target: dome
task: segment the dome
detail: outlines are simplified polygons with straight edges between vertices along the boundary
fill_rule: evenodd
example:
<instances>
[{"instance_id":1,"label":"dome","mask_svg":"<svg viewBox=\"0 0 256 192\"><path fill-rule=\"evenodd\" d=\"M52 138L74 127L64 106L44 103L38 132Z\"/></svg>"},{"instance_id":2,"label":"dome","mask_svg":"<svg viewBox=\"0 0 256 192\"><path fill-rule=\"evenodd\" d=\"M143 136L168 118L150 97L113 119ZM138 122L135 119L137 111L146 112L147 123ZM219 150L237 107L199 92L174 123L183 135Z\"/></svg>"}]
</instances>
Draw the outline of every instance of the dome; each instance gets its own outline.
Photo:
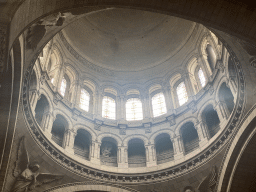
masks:
<instances>
[{"instance_id":1,"label":"dome","mask_svg":"<svg viewBox=\"0 0 256 192\"><path fill-rule=\"evenodd\" d=\"M158 65L169 59L174 55L185 45L192 33L195 27L195 23L183 19L145 11L124 9L109 9L93 13L80 19L79 19L63 29L63 34L72 47L82 56L91 63L103 68L115 71L129 72L131 71L136 72L150 68Z\"/></svg>"},{"instance_id":2,"label":"dome","mask_svg":"<svg viewBox=\"0 0 256 192\"><path fill-rule=\"evenodd\" d=\"M52 2L42 0L38 3L14 0L1 3L0 43L1 80L1 96L2 124L0 138L2 150L1 157L2 191L19 191L35 187L34 191L131 191L135 192L198 191L246 191L255 189L255 125L256 120L255 91L255 55L253 19L255 15L253 9L237 3L219 2L202 3L186 1L108 1L71 1L67 0Z\"/></svg>"},{"instance_id":3,"label":"dome","mask_svg":"<svg viewBox=\"0 0 256 192\"><path fill-rule=\"evenodd\" d=\"M44 47L35 64L30 85L30 91L37 89L38 70L43 69L47 76L46 84L39 86L42 91L39 101L36 95L31 93L30 100L37 101L31 104L35 119L38 125L55 147L69 157L85 165L95 168L99 166L104 170L119 173L143 173L171 167L188 160L199 154L213 143L222 133L230 118L236 102L236 79L233 59L226 48L213 33L203 26L183 19L145 11L118 8L99 11L86 15L70 24L61 31ZM224 76L219 72L223 69L220 63L230 68L229 72L234 77L232 87Z\"/></svg>"}]
</instances>

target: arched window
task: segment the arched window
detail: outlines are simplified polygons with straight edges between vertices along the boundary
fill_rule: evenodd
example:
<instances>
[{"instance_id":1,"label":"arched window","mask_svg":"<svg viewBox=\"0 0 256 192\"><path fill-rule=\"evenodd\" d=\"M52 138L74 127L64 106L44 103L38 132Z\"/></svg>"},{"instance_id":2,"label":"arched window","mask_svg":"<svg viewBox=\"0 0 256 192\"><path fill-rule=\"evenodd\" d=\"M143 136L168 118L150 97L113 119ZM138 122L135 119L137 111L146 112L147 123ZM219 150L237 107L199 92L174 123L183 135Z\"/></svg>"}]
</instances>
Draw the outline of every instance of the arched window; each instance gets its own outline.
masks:
<instances>
[{"instance_id":1,"label":"arched window","mask_svg":"<svg viewBox=\"0 0 256 192\"><path fill-rule=\"evenodd\" d=\"M167 113L166 105L165 100L163 93L159 93L155 95L152 98L152 103L153 113L154 117L156 117L164 114Z\"/></svg>"},{"instance_id":2,"label":"arched window","mask_svg":"<svg viewBox=\"0 0 256 192\"><path fill-rule=\"evenodd\" d=\"M80 105L79 105L81 109L82 109L88 112L89 110L90 96L90 95L85 89L81 89L80 100Z\"/></svg>"},{"instance_id":3,"label":"arched window","mask_svg":"<svg viewBox=\"0 0 256 192\"><path fill-rule=\"evenodd\" d=\"M186 83L182 82L177 86L177 93L179 104L180 106L187 102L188 101L188 97L186 89L185 84Z\"/></svg>"},{"instance_id":4,"label":"arched window","mask_svg":"<svg viewBox=\"0 0 256 192\"><path fill-rule=\"evenodd\" d=\"M67 83L67 81L64 77L61 82L60 90L60 94L64 97L65 95Z\"/></svg>"},{"instance_id":5,"label":"arched window","mask_svg":"<svg viewBox=\"0 0 256 192\"><path fill-rule=\"evenodd\" d=\"M115 119L116 113L116 104L114 99L110 97L106 96L104 96L102 102L102 117L109 119Z\"/></svg>"},{"instance_id":6,"label":"arched window","mask_svg":"<svg viewBox=\"0 0 256 192\"><path fill-rule=\"evenodd\" d=\"M214 69L216 64L217 58L213 48L210 44L207 44L206 48L207 58L209 64L212 70Z\"/></svg>"},{"instance_id":7,"label":"arched window","mask_svg":"<svg viewBox=\"0 0 256 192\"><path fill-rule=\"evenodd\" d=\"M128 100L127 99L126 106L126 120L130 121L135 120L142 120L143 118L142 108L142 104L140 100L141 99L136 98L132 98Z\"/></svg>"},{"instance_id":8,"label":"arched window","mask_svg":"<svg viewBox=\"0 0 256 192\"><path fill-rule=\"evenodd\" d=\"M203 72L203 71L201 67L198 71L198 76L202 87L204 87L206 83L206 79Z\"/></svg>"}]
</instances>

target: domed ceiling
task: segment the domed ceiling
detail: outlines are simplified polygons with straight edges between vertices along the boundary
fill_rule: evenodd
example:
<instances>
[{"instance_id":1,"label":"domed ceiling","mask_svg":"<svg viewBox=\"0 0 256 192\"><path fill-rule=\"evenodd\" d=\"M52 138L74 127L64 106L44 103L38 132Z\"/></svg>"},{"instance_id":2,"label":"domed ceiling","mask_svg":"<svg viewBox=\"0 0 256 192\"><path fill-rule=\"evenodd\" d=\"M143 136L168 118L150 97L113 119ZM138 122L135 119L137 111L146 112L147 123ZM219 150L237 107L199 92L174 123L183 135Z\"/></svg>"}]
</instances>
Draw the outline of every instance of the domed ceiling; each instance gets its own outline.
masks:
<instances>
[{"instance_id":1,"label":"domed ceiling","mask_svg":"<svg viewBox=\"0 0 256 192\"><path fill-rule=\"evenodd\" d=\"M92 63L100 67L110 70L123 72L144 70L159 65L177 53L185 44L191 35L195 26L194 22L188 21L183 19L145 11L126 9L109 9L87 15L66 27L62 32L69 43L79 54Z\"/></svg>"}]
</instances>

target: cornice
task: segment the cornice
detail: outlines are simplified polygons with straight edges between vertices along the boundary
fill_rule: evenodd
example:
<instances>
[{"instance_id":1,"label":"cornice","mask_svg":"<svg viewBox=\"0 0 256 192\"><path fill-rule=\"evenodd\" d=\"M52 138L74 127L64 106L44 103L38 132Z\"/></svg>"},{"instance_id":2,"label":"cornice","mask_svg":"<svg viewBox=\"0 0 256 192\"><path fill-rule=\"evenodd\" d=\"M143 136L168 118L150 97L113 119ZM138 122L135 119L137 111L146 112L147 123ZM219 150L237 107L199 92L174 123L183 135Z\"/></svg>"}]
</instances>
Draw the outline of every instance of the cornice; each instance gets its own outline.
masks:
<instances>
[{"instance_id":1,"label":"cornice","mask_svg":"<svg viewBox=\"0 0 256 192\"><path fill-rule=\"evenodd\" d=\"M22 93L22 104L27 126L28 130L38 143L42 150L50 156L56 162L70 171L82 176L110 182L115 182L130 184L135 183L161 182L164 180L170 180L194 170L208 162L221 151L224 147L229 142L231 137L236 129L239 122L242 116L244 108L245 98L244 92L245 88L244 73L241 64L234 53L228 45L227 47L229 52L234 61L237 70L238 82L238 94L236 104L233 112L227 125L219 136L215 141L204 150L198 154L186 161L172 167L166 169L148 173L138 173L134 174L124 173L111 173L103 170L95 169L77 162L60 151L46 138L36 122L30 107L29 102L29 82L33 68L33 66L36 60L38 55L35 55L32 61L26 71L24 77Z\"/></svg>"}]
</instances>

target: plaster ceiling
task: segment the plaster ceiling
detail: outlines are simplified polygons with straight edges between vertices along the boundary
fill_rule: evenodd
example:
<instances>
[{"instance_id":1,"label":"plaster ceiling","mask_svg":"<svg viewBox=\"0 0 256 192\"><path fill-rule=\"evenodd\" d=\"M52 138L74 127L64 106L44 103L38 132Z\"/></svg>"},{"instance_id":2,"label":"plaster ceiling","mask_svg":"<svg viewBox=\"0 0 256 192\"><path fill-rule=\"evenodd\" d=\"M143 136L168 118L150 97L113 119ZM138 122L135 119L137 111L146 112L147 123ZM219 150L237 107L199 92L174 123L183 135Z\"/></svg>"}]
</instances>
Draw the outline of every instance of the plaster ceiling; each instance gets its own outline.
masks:
<instances>
[{"instance_id":1,"label":"plaster ceiling","mask_svg":"<svg viewBox=\"0 0 256 192\"><path fill-rule=\"evenodd\" d=\"M94 64L109 70L118 71L139 71L154 67L162 63L177 53L185 44L188 40L195 26L195 23L190 21L179 18L146 11L116 8L114 9L105 10L90 14L72 23L63 30L63 34L71 46L82 56L87 60Z\"/></svg>"}]
</instances>

